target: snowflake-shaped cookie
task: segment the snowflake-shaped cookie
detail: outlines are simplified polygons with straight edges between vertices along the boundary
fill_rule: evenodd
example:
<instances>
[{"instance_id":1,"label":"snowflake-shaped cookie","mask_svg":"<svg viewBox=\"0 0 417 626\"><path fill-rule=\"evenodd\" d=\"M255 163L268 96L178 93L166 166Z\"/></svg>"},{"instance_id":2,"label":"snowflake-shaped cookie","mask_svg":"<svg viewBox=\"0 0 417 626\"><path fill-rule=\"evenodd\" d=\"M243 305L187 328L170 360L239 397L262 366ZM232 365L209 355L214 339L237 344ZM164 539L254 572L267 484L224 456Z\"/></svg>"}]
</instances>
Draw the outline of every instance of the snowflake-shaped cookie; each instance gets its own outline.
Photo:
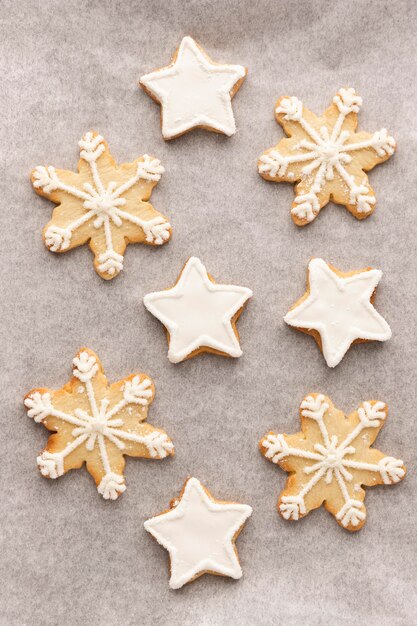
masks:
<instances>
[{"instance_id":1,"label":"snowflake-shaped cookie","mask_svg":"<svg viewBox=\"0 0 417 626\"><path fill-rule=\"evenodd\" d=\"M128 242L137 242L155 245L160 245L168 241L171 235L170 224L148 201L154 187L160 179L164 169L158 159L145 155L132 162L117 166L103 137L95 132L87 132L80 141L80 158L77 173L67 170L59 170L51 166L39 166L34 169L31 179L36 192L58 204L54 210L52 220L44 227L43 236L46 245L52 252L64 252L88 242L95 257L94 264L97 272L103 279L112 279L123 269L123 256Z\"/></svg>"},{"instance_id":2,"label":"snowflake-shaped cookie","mask_svg":"<svg viewBox=\"0 0 417 626\"><path fill-rule=\"evenodd\" d=\"M30 391L24 401L29 416L37 423L42 422L47 429L55 433L49 437L45 450L36 459L42 476L55 479L72 469L80 468L85 461L87 469L94 479L99 493L106 499L115 499L126 490L123 472L125 464L124 455L157 459L162 459L174 453L173 444L164 431L145 423L148 407L154 399L155 388L150 378L142 373L133 374L109 386L99 359L92 350L83 348L73 360L73 377L62 389L55 391L43 388Z\"/></svg>"},{"instance_id":3,"label":"snowflake-shaped cookie","mask_svg":"<svg viewBox=\"0 0 417 626\"><path fill-rule=\"evenodd\" d=\"M364 219L374 211L376 201L374 192L369 183L366 173L378 164L386 160L394 153L396 146L395 141L384 128L371 134L363 131L356 133L357 121L357 114L362 104L362 99L353 88L342 88L333 99L331 106L327 109L322 117L318 117L306 108L298 98L285 96L278 100L275 111L277 120L289 137L281 140L278 145L265 151L261 156L258 165L259 172L265 179L277 182L285 181L297 183L295 190L296 194L291 211L293 221L299 226L303 226L313 221L321 209L331 200L346 207L357 219Z\"/></svg>"},{"instance_id":4,"label":"snowflake-shaped cookie","mask_svg":"<svg viewBox=\"0 0 417 626\"><path fill-rule=\"evenodd\" d=\"M266 458L279 465L290 474L285 488L278 501L278 509L285 520L297 520L323 504L343 528L353 531L359 530L366 521L366 510L363 503L366 495L361 486L387 485L399 482L406 475L403 461L389 456L371 447L386 419L388 408L382 401L367 401L347 417L333 405L330 399L321 394L312 394L304 398L300 408L302 431L292 435L278 434L270 432L260 441L260 449Z\"/></svg>"}]
</instances>

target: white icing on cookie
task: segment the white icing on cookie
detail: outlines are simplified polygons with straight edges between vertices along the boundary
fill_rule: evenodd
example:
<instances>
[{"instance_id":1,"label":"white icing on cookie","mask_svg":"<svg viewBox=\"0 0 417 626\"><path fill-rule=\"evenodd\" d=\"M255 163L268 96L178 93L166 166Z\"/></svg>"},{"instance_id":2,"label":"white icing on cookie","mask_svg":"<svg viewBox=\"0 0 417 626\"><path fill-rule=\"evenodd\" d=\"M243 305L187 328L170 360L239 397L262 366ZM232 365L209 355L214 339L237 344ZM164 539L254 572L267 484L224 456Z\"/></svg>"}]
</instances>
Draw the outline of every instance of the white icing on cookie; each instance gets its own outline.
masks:
<instances>
[{"instance_id":1,"label":"white icing on cookie","mask_svg":"<svg viewBox=\"0 0 417 626\"><path fill-rule=\"evenodd\" d=\"M36 166L33 175L33 187L49 195L57 190L81 201L85 213L74 220L68 220L64 227L51 223L45 231L45 243L52 252L63 252L69 249L74 234L89 221L97 232L93 239L105 239L105 249L98 257L98 271L108 278L113 277L122 271L124 257L116 251L113 240L114 230L129 222L143 229L147 244L162 245L170 238L170 225L163 216L158 215L150 219L144 219L131 212L129 204L124 195L140 181L158 182L165 171L159 160L146 154L138 161L136 171L127 181L119 185L114 180L105 184L102 170L96 162L107 150L103 136L88 131L79 142L80 156L88 165L90 172L90 181L78 186L67 184L59 175L53 166Z\"/></svg>"},{"instance_id":2,"label":"white icing on cookie","mask_svg":"<svg viewBox=\"0 0 417 626\"><path fill-rule=\"evenodd\" d=\"M366 428L380 429L387 416L387 408L384 402L364 402L357 412L359 421L342 437L330 433L325 421L326 415L329 409L329 404L323 394L306 396L301 405L301 415L317 423L321 441L314 444L313 452L302 447L305 440L300 439L301 447L291 447L286 440L287 435L270 433L262 440L262 446L265 457L276 464L282 461L290 462L290 458L307 459L303 472L309 479L301 483L301 488L297 493L282 497L279 506L279 510L284 519L296 521L307 513L306 498L320 482L330 485L336 480L343 499L343 506L335 513L336 517L345 528L349 526L355 528L361 525L367 516L363 501L352 497L352 491L361 493L360 485L354 486L354 475L356 471L375 473L375 485L379 474L383 483L388 485L397 483L405 477L405 471L402 460L393 457L385 456L376 463L370 463L367 456L360 450L355 442ZM308 430L309 435L314 435L314 431ZM314 460L313 464L307 463Z\"/></svg>"},{"instance_id":3,"label":"white icing on cookie","mask_svg":"<svg viewBox=\"0 0 417 626\"><path fill-rule=\"evenodd\" d=\"M178 589L203 572L213 572L236 579L241 578L242 573L233 542L235 536L252 512L252 508L248 505L235 503L219 503L210 498L200 482L195 478L190 478L187 482L181 498L171 510L148 520L144 524L146 530L165 548L169 551L171 562L171 576L169 584L171 588Z\"/></svg>"},{"instance_id":4,"label":"white icing on cookie","mask_svg":"<svg viewBox=\"0 0 417 626\"><path fill-rule=\"evenodd\" d=\"M196 349L203 347L209 347L237 358L243 354L232 326L231 319L252 295L252 290L240 286L216 284L210 281L205 267L198 258L192 257L187 262L176 285L170 289L148 294L144 297L144 303L147 309L165 325L169 332L170 338L168 357L171 362L177 363L183 360Z\"/></svg>"},{"instance_id":5,"label":"white icing on cookie","mask_svg":"<svg viewBox=\"0 0 417 626\"><path fill-rule=\"evenodd\" d=\"M140 82L152 95L160 101L162 108L162 133L165 139L170 139L198 126L205 126L216 130L229 136L235 133L236 128L233 113L230 94L235 84L245 76L246 72L245 67L238 65L224 65L213 63L202 51L191 37L185 37L181 42L175 62L167 67L155 71L141 77Z\"/></svg>"},{"instance_id":6,"label":"white icing on cookie","mask_svg":"<svg viewBox=\"0 0 417 626\"><path fill-rule=\"evenodd\" d=\"M321 337L323 354L328 367L335 367L342 359L354 340L359 339L385 341L391 338L391 329L387 323L371 304L370 299L382 276L382 272L375 269L368 270L345 278L339 276L321 259L313 259L308 265L310 292L309 296L297 306L289 311L284 319L287 324L294 327L318 331Z\"/></svg>"},{"instance_id":7,"label":"white icing on cookie","mask_svg":"<svg viewBox=\"0 0 417 626\"><path fill-rule=\"evenodd\" d=\"M297 186L297 193L291 213L296 220L304 220L308 223L314 220L323 206L327 204L329 198L325 198L327 185L338 177L347 191L345 205L351 205L357 214L367 216L373 212L376 200L365 173L380 161L376 156L384 160L394 153L396 146L394 138L383 128L364 139L350 125L350 114L357 114L362 104L362 99L353 88L341 88L332 100L338 111L337 117L333 120L327 116L318 118L310 112L306 117L303 103L294 96L281 98L275 112L282 117L281 123L289 135L293 134L286 126L285 122L292 122L298 125L298 132L302 132L303 138L297 144L293 145L290 152L280 153L280 144L262 154L259 161L258 170L260 174L279 180L301 180L304 184ZM366 168L361 160L363 151L368 149L374 152L374 158L368 158ZM295 175L291 168L305 163L300 174Z\"/></svg>"},{"instance_id":8,"label":"white icing on cookie","mask_svg":"<svg viewBox=\"0 0 417 626\"><path fill-rule=\"evenodd\" d=\"M28 414L38 424L50 416L74 427L64 448L56 453L45 450L37 458L38 467L43 476L56 479L65 473L65 459L81 445L89 452L96 451L104 472L103 477L97 488L99 493L106 499L116 499L126 488L123 475L116 473L111 465L115 463L115 455L109 454L114 445L121 451L127 451L131 443L143 444L151 458L164 458L173 453L173 444L164 432L155 429L145 434L140 434L133 431L131 425L126 424L121 416L124 409L133 404L146 408L152 400L152 383L147 377L141 379L139 375L125 381L122 388L123 398L111 406L111 400L106 396L98 395L95 380L100 370L97 358L93 353L83 350L73 359L73 375L82 383L76 390L76 394L86 391L89 409L74 406L68 413L55 407L50 392L33 391L24 401Z\"/></svg>"}]
</instances>

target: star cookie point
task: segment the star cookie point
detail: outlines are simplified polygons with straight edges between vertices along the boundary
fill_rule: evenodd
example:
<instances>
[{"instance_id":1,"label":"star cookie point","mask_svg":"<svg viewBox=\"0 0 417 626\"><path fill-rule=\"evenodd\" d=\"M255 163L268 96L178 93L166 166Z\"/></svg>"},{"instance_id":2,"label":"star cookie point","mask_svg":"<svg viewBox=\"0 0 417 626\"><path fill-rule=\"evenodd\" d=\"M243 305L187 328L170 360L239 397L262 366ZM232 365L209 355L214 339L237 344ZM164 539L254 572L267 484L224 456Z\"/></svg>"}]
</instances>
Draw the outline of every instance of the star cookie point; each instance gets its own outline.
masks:
<instances>
[{"instance_id":1,"label":"star cookie point","mask_svg":"<svg viewBox=\"0 0 417 626\"><path fill-rule=\"evenodd\" d=\"M234 285L217 284L197 257L191 257L184 266L174 287L158 292L147 294L144 298L144 305L167 329L169 337L168 359L173 363L178 363L203 352L210 352L236 358L242 355L236 324L246 302L252 295L252 291L247 288Z\"/></svg>"},{"instance_id":2,"label":"star cookie point","mask_svg":"<svg viewBox=\"0 0 417 626\"><path fill-rule=\"evenodd\" d=\"M309 261L307 277L307 291L291 308L283 319L288 325L313 336L318 344L329 367L334 367L339 364L352 344L370 341L388 341L391 337L391 330L387 322L376 310L373 304L376 288L382 276L382 271L371 268L350 272L342 272L318 257Z\"/></svg>"},{"instance_id":3,"label":"star cookie point","mask_svg":"<svg viewBox=\"0 0 417 626\"><path fill-rule=\"evenodd\" d=\"M155 388L151 378L142 373L133 374L109 386L99 357L89 348L81 348L72 361L72 379L60 389L55 391L43 388L31 390L23 400L28 414L36 423L41 423L52 432L44 450L37 458L38 469L44 477L56 479L71 469L79 469L85 461L88 472L94 477L98 491L104 498L113 500L126 490L124 477L125 455L157 459L162 459L174 454L173 444L165 432L146 423L148 409L154 398Z\"/></svg>"},{"instance_id":4,"label":"star cookie point","mask_svg":"<svg viewBox=\"0 0 417 626\"><path fill-rule=\"evenodd\" d=\"M180 496L172 501L170 509L146 521L143 527L169 552L171 567L170 588L178 589L204 574L209 573L239 579L243 575L237 553L235 542L246 521L253 511L249 505L217 500L198 479L191 477L185 483Z\"/></svg>"},{"instance_id":5,"label":"star cookie point","mask_svg":"<svg viewBox=\"0 0 417 626\"><path fill-rule=\"evenodd\" d=\"M357 532L364 524L367 516L364 502L366 493L362 486L389 485L397 483L404 478L406 471L402 460L387 455L371 447L387 418L388 408L385 403L377 400L363 402L358 409L347 417L335 407L330 399L322 394L312 393L305 397L300 406L301 432L292 435L280 434L271 431L259 442L260 450L266 458L289 473L287 483L278 500L278 511L285 520L297 521L323 504L343 528Z\"/></svg>"},{"instance_id":6,"label":"star cookie point","mask_svg":"<svg viewBox=\"0 0 417 626\"><path fill-rule=\"evenodd\" d=\"M197 42L188 35L182 41L174 55L171 64L141 77L140 85L149 95L161 105L162 131L165 140L173 139L195 128L203 128L230 136L234 134L236 129L231 100L241 85L248 71L243 66L214 63Z\"/></svg>"},{"instance_id":7,"label":"star cookie point","mask_svg":"<svg viewBox=\"0 0 417 626\"><path fill-rule=\"evenodd\" d=\"M167 242L171 235L171 227L167 219L154 209L148 201L154 187L162 176L164 169L159 160L146 154L132 162L118 166L112 156L107 143L101 135L93 131L87 131L79 142L80 156L77 173L67 170L59 170L52 166L38 166L32 171L31 180L36 193L56 203L51 221L45 226L43 233L44 242L50 251L62 253L79 246L88 243L94 255L94 265L97 272L103 279L110 280L122 271L124 263L124 253L128 243L143 243L159 246Z\"/></svg>"},{"instance_id":8,"label":"star cookie point","mask_svg":"<svg viewBox=\"0 0 417 626\"><path fill-rule=\"evenodd\" d=\"M287 136L276 145L263 153L258 162L258 170L262 177L269 181L295 183L295 197L291 211L293 222L302 227L314 220L320 211L330 200L343 205L358 219L364 219L374 211L376 203L375 194L368 181L367 172L392 156L397 144L384 127L375 133L356 132L358 112L362 104L362 99L353 88L341 88L334 97L331 105L320 118L307 109L296 96L283 96L277 102L275 112L277 121L283 128Z\"/></svg>"}]
</instances>

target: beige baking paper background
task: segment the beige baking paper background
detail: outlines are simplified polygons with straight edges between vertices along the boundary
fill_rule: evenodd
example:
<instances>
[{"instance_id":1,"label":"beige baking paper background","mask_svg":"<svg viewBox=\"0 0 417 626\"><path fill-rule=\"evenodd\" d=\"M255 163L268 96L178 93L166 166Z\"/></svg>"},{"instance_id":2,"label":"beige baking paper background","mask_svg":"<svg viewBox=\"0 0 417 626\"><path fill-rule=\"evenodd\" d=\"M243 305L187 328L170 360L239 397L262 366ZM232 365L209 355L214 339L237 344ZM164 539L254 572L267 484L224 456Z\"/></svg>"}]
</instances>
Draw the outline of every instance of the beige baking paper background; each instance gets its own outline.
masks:
<instances>
[{"instance_id":1,"label":"beige baking paper background","mask_svg":"<svg viewBox=\"0 0 417 626\"><path fill-rule=\"evenodd\" d=\"M228 624L409 626L417 623L416 454L416 349L417 73L416 52L417 4L410 1L258 1L101 1L3 0L0 7L1 371L0 622L2 626L143 625L219 625ZM56 481L45 481L36 470L36 458L47 440L47 431L26 417L21 397L34 386L60 387L67 381L75 351L84 344L98 352L111 382L141 370L156 381L156 399L149 412L149 423L164 428L176 444L176 457L159 462L127 458L127 492L116 502L103 502L86 470L75 471ZM375 445L386 453L403 458L410 470L406 480L397 486L367 489L368 522L357 535L343 531L323 508L295 525L281 520L274 507L287 476L260 455L256 443L269 429L290 433L299 429L298 408L303 396L312 390L328 394L347 413L365 399L382 399L390 405L389 418ZM31 169L38 164L74 169L78 159L78 139L90 128L104 135L120 164L146 153L159 157L167 170L152 196L154 207L169 217L173 226L172 242L160 249L129 245L123 274L109 283L93 271L92 256L86 245L62 256L47 252L40 234L51 215L53 204L35 195L28 180ZM398 142L398 154L369 174L379 202L374 216L360 223L343 208L329 205L309 227L297 229L289 215L293 194L291 185L267 183L256 173L257 156L283 136L273 117L274 103L281 94L295 95L320 114L341 86L354 86L363 99L358 128L372 132L385 126ZM143 529L144 520L166 508L190 474L200 479L216 497L251 504L255 512L236 543L245 575L239 582L207 576L177 592L168 589L168 555ZM173 285L187 257L198 255L217 281L252 287L254 295L238 323L244 355L237 361L206 355L175 366L168 362L165 329L142 306L143 294ZM310 256L319 256L344 271L371 266L384 270L375 305L393 329L391 342L354 346L335 370L329 369L312 339L285 326L282 315L304 293L306 266ZM233 102L238 131L231 139L198 130L167 144L162 140L158 106L136 85L141 75L166 64L185 34L197 38L214 60L247 65L248 77Z\"/></svg>"}]
</instances>

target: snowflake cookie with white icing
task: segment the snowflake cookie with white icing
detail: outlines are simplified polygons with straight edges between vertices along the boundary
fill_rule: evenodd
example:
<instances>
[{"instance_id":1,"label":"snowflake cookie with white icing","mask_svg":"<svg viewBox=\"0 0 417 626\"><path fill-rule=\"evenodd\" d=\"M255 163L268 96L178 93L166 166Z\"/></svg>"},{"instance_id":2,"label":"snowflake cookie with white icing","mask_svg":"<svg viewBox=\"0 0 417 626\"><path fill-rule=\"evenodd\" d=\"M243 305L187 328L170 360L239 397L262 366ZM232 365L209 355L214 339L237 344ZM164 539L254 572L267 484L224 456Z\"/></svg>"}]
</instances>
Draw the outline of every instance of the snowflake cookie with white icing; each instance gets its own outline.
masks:
<instances>
[{"instance_id":1,"label":"snowflake cookie with white icing","mask_svg":"<svg viewBox=\"0 0 417 626\"><path fill-rule=\"evenodd\" d=\"M41 474L46 477L56 479L72 469L79 469L85 461L87 470L94 478L99 493L106 499L115 499L126 490L124 475L125 455L153 459L161 459L174 454L173 444L165 432L146 423L148 408L153 401L155 390L152 380L144 373L135 373L109 386L98 356L91 349L83 348L73 360L73 377L64 387L56 391L44 388L34 389L27 394L24 401L29 416L37 423L41 423L49 430L55 432L49 438L45 449L36 459Z\"/></svg>"},{"instance_id":2,"label":"snowflake cookie with white icing","mask_svg":"<svg viewBox=\"0 0 417 626\"><path fill-rule=\"evenodd\" d=\"M80 156L77 173L67 170L56 169L52 166L39 166L34 169L31 176L33 187L37 193L57 203L51 220L44 229L43 236L46 246L53 252L64 252L88 242L94 255L94 265L98 275L107 280L112 279L123 269L124 253L128 243L142 243L159 246L167 242L171 235L171 226L165 217L155 210L148 201L154 187L160 179L164 169L158 159L145 155L130 163L116 164L103 137L95 132L87 132L79 142Z\"/></svg>"},{"instance_id":3,"label":"snowflake cookie with white icing","mask_svg":"<svg viewBox=\"0 0 417 626\"><path fill-rule=\"evenodd\" d=\"M248 288L232 285L217 284L198 258L192 257L186 263L173 287L162 291L148 294L144 298L145 307L167 327L169 339L168 359L175 364L204 352L208 352L236 358L242 355L236 323L247 301L252 295L252 291Z\"/></svg>"},{"instance_id":4,"label":"snowflake cookie with white icing","mask_svg":"<svg viewBox=\"0 0 417 626\"><path fill-rule=\"evenodd\" d=\"M197 127L231 136L235 133L236 129L231 100L240 87L247 73L246 68L240 65L221 64L213 62L199 45L190 37L184 37L173 57L171 64L141 77L140 85L152 98L161 104L162 133L165 140L173 139Z\"/></svg>"},{"instance_id":5,"label":"snowflake cookie with white icing","mask_svg":"<svg viewBox=\"0 0 417 626\"><path fill-rule=\"evenodd\" d=\"M316 258L311 260L308 266L307 291L292 307L284 318L287 324L314 337L320 348L329 367L338 365L352 344L373 341L385 341L391 338L391 329L385 320L375 309L373 305L376 288L382 276L381 270L369 268L345 273L333 267L322 259Z\"/></svg>"},{"instance_id":6,"label":"snowflake cookie with white icing","mask_svg":"<svg viewBox=\"0 0 417 626\"><path fill-rule=\"evenodd\" d=\"M362 104L362 99L353 88L342 88L335 96L331 105L324 113L322 117L318 117L304 106L298 98L285 96L278 100L275 110L277 120L288 136L262 154L258 163L258 170L262 177L270 181L296 183L295 191L296 195L292 205L291 214L293 220L298 226L303 226L313 221L324 206L331 200L346 207L357 219L365 219L375 210L376 199L366 173L389 158L395 151L396 143L385 128L373 133L363 131L356 133L357 121L357 114Z\"/></svg>"},{"instance_id":7,"label":"snowflake cookie with white icing","mask_svg":"<svg viewBox=\"0 0 417 626\"><path fill-rule=\"evenodd\" d=\"M314 393L304 398L300 408L302 431L292 435L269 433L259 442L261 452L268 459L290 473L285 489L281 492L278 503L278 510L285 520L298 520L323 504L343 528L352 531L360 530L366 520L366 510L364 505L365 491L361 486L388 485L396 483L404 478L406 471L402 460L389 456L371 447L387 418L388 406L382 401L366 401L355 411L347 417L335 407L328 397Z\"/></svg>"},{"instance_id":8,"label":"snowflake cookie with white icing","mask_svg":"<svg viewBox=\"0 0 417 626\"><path fill-rule=\"evenodd\" d=\"M179 497L172 501L169 509L144 523L145 529L169 552L171 567L170 588L177 589L207 573L239 579L242 575L235 542L245 523L252 513L252 508L248 505L216 500L208 490L200 481L192 477L187 480Z\"/></svg>"}]
</instances>

